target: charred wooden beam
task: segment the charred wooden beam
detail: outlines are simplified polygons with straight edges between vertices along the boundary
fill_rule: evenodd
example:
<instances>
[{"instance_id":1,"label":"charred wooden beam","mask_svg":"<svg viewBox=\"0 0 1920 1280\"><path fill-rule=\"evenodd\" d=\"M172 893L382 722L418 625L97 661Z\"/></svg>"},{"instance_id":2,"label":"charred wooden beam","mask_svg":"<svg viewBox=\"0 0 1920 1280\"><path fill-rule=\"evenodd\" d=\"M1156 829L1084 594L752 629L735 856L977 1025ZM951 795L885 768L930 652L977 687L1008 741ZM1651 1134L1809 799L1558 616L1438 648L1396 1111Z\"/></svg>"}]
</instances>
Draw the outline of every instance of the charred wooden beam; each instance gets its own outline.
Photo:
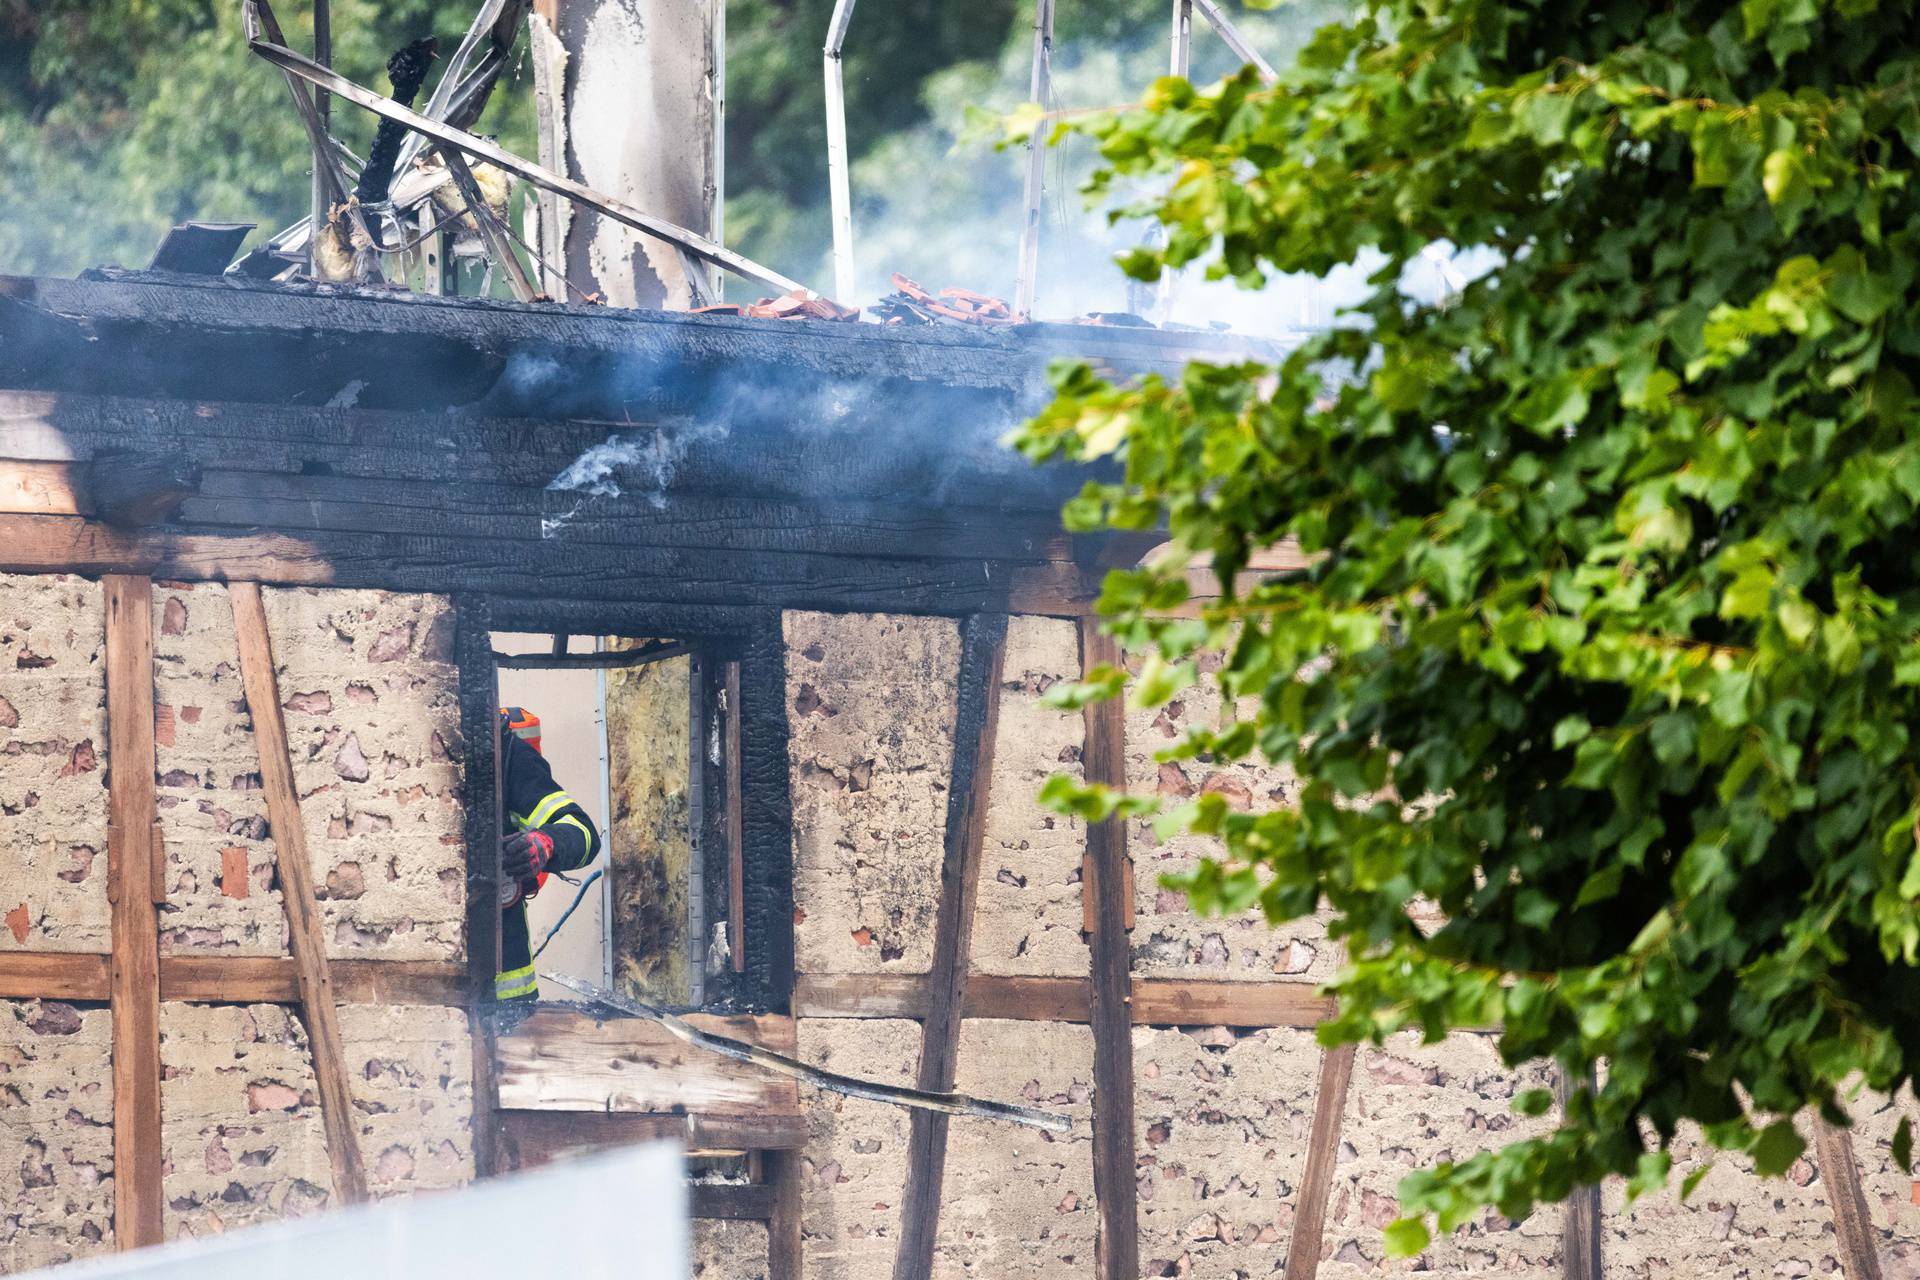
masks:
<instances>
[{"instance_id":1,"label":"charred wooden beam","mask_svg":"<svg viewBox=\"0 0 1920 1280\"><path fill-rule=\"evenodd\" d=\"M90 513L109 524L128 528L165 522L178 512L187 499L198 493L202 470L190 460L176 454L168 456L145 453L107 453L95 457L86 467L84 488Z\"/></svg>"},{"instance_id":2,"label":"charred wooden beam","mask_svg":"<svg viewBox=\"0 0 1920 1280\"><path fill-rule=\"evenodd\" d=\"M565 654L560 652L515 654L496 652L492 655L496 668L510 670L607 670L637 667L692 653L692 645L675 642L658 642L633 649L574 654Z\"/></svg>"},{"instance_id":3,"label":"charred wooden beam","mask_svg":"<svg viewBox=\"0 0 1920 1280\"><path fill-rule=\"evenodd\" d=\"M1130 995L1130 946L1126 931L1127 903L1123 868L1128 856L1125 821L1117 817L1087 825L1087 848L1094 881L1081 889L1094 897L1099 928L1090 938L1092 994L1090 1016L1094 1042L1095 1110L1093 1124L1093 1172L1098 1215L1096 1272L1100 1280L1131 1280L1139 1274ZM1087 782L1126 786L1124 706L1111 698L1086 707L1083 765ZM1121 658L1116 643L1091 617L1080 622L1081 671L1104 664L1117 666Z\"/></svg>"},{"instance_id":4,"label":"charred wooden beam","mask_svg":"<svg viewBox=\"0 0 1920 1280\"><path fill-rule=\"evenodd\" d=\"M563 406L550 395L529 400L532 412L548 416L598 416L614 422L648 413L640 389L657 398L749 389L735 407L770 421L808 408L807 393L818 391L826 409L865 389L895 435L914 428L974 431L991 440L1049 395L1045 370L1054 358L1086 358L1123 375L1154 370L1173 374L1189 359L1223 362L1276 355L1271 344L1218 335L1098 326L1040 325L1002 331L964 325L921 328L461 300L387 291L361 292L100 269L74 279L0 277L0 386L322 405L357 379L361 406L446 408L486 395L512 361L562 360L579 379Z\"/></svg>"}]
</instances>

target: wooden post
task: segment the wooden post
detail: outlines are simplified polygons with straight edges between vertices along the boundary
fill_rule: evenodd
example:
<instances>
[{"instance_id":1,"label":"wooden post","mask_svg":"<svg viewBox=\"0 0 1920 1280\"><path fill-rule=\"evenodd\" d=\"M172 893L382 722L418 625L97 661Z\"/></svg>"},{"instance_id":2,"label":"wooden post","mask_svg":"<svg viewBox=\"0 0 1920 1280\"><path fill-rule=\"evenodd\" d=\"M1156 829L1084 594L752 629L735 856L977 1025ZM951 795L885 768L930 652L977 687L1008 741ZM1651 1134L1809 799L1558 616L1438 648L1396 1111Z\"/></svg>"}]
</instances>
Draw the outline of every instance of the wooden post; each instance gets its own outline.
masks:
<instances>
[{"instance_id":1,"label":"wooden post","mask_svg":"<svg viewBox=\"0 0 1920 1280\"><path fill-rule=\"evenodd\" d=\"M1316 1275L1321 1255L1326 1210L1341 1137L1345 1106L1355 1057L1355 1045L1347 1044L1323 1053L1313 1122L1310 1132L1308 1158L1297 1203L1294 1227L1284 1270L1285 1280L1309 1280Z\"/></svg>"},{"instance_id":2,"label":"wooden post","mask_svg":"<svg viewBox=\"0 0 1920 1280\"><path fill-rule=\"evenodd\" d=\"M1594 1185L1575 1188L1566 1203L1563 1222L1563 1274L1566 1280L1603 1280L1601 1226L1601 1187ZM1579 1082L1571 1079L1563 1068L1556 1065L1554 1083L1556 1099L1562 1114L1577 1088L1594 1088L1594 1076L1590 1070Z\"/></svg>"},{"instance_id":3,"label":"wooden post","mask_svg":"<svg viewBox=\"0 0 1920 1280\"><path fill-rule=\"evenodd\" d=\"M744 871L745 862L743 821L744 803L742 772L740 696L740 665L737 660L724 663L724 744L722 765L725 791L724 822L727 845L727 921L732 972L746 972L745 886Z\"/></svg>"},{"instance_id":4,"label":"wooden post","mask_svg":"<svg viewBox=\"0 0 1920 1280\"><path fill-rule=\"evenodd\" d=\"M111 913L110 1001L113 1044L115 1243L122 1250L163 1242L163 1193L157 918L151 894L156 812L151 580L144 576L105 576L110 807L108 885Z\"/></svg>"},{"instance_id":5,"label":"wooden post","mask_svg":"<svg viewBox=\"0 0 1920 1280\"><path fill-rule=\"evenodd\" d=\"M773 1215L769 1223L769 1251L768 1280L801 1280L803 1270L802 1253L802 1214L801 1191L802 1162L798 1151L768 1151L763 1158L767 1177L774 1190Z\"/></svg>"},{"instance_id":6,"label":"wooden post","mask_svg":"<svg viewBox=\"0 0 1920 1280\"><path fill-rule=\"evenodd\" d=\"M357 1204L368 1198L321 920L278 692L267 621L258 583L229 584L238 643L241 672L255 737L288 924L289 943L312 1051L323 1122L336 1190L344 1202Z\"/></svg>"},{"instance_id":7,"label":"wooden post","mask_svg":"<svg viewBox=\"0 0 1920 1280\"><path fill-rule=\"evenodd\" d=\"M1834 1219L1841 1260L1847 1280L1881 1280L1878 1247L1859 1175L1859 1170L1849 1130L1829 1125L1816 1114L1813 1119L1816 1165L1827 1186L1827 1197Z\"/></svg>"},{"instance_id":8,"label":"wooden post","mask_svg":"<svg viewBox=\"0 0 1920 1280\"><path fill-rule=\"evenodd\" d=\"M975 614L964 621L940 899L917 1078L919 1089L942 1091L953 1089L970 957L970 944L988 807L1008 619L1004 614ZM925 1280L932 1272L948 1134L948 1117L916 1110L911 1117L906 1185L902 1203L901 1238L894 1269L894 1280Z\"/></svg>"},{"instance_id":9,"label":"wooden post","mask_svg":"<svg viewBox=\"0 0 1920 1280\"><path fill-rule=\"evenodd\" d=\"M1125 820L1115 817L1088 827L1087 846L1094 877L1081 891L1093 898L1098 929L1090 937L1092 993L1090 1017L1094 1043L1093 1174L1099 1218L1095 1269L1100 1280L1134 1280L1139 1275L1130 994L1130 963L1124 866L1127 855ZM1087 782L1125 786L1125 705L1109 700L1089 704L1085 712L1084 772ZM1097 619L1080 621L1080 654L1083 673L1100 664L1118 665L1120 658L1115 640L1099 631Z\"/></svg>"}]
</instances>

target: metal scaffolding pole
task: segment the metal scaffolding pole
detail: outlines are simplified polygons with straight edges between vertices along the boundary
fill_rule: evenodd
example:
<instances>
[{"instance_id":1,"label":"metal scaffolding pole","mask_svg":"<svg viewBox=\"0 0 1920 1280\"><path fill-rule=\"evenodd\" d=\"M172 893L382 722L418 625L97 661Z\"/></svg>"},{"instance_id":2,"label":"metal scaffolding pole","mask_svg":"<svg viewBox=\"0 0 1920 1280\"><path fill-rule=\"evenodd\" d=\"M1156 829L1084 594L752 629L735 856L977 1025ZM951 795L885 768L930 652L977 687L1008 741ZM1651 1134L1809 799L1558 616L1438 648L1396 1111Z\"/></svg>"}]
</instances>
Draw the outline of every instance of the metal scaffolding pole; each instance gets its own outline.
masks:
<instances>
[{"instance_id":1,"label":"metal scaffolding pole","mask_svg":"<svg viewBox=\"0 0 1920 1280\"><path fill-rule=\"evenodd\" d=\"M1234 53L1245 62L1254 66L1264 84L1271 86L1277 82L1277 74L1273 68L1243 37L1214 0L1190 0Z\"/></svg>"},{"instance_id":2,"label":"metal scaffolding pole","mask_svg":"<svg viewBox=\"0 0 1920 1280\"><path fill-rule=\"evenodd\" d=\"M1037 269L1046 149L1045 119L1037 123L1027 145L1028 161L1025 189L1025 214L1020 243L1014 312L1019 320L1031 320L1037 292ZM1029 99L1045 108L1051 93L1051 55L1054 32L1054 0L1035 0L1034 51Z\"/></svg>"},{"instance_id":3,"label":"metal scaffolding pole","mask_svg":"<svg viewBox=\"0 0 1920 1280\"><path fill-rule=\"evenodd\" d=\"M842 51L856 0L836 0L823 53L828 159L836 302L851 306L856 286L842 63Z\"/></svg>"},{"instance_id":4,"label":"metal scaffolding pole","mask_svg":"<svg viewBox=\"0 0 1920 1280\"><path fill-rule=\"evenodd\" d=\"M1170 76L1185 78L1189 75L1190 65L1193 0L1173 0L1171 39Z\"/></svg>"}]
</instances>

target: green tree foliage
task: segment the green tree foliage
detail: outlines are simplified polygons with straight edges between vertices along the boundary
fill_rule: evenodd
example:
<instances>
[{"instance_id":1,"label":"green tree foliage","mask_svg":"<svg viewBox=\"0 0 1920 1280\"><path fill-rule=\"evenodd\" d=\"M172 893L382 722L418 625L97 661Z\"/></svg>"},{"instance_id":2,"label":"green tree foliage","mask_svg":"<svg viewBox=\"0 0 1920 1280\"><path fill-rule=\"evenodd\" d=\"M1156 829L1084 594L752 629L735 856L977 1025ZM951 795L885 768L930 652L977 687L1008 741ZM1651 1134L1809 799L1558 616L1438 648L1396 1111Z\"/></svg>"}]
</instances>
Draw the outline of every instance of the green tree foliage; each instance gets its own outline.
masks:
<instances>
[{"instance_id":1,"label":"green tree foliage","mask_svg":"<svg viewBox=\"0 0 1920 1280\"><path fill-rule=\"evenodd\" d=\"M1511 1218L1610 1173L1643 1190L1666 1179L1666 1144L1683 1120L1777 1174L1804 1148L1794 1120L1811 1108L1838 1124L1852 1087L1892 1093L1920 1066L1920 746L1920 564L1912 532L1920 504L1914 373L1920 349L1916 6L1896 0L1745 0L1745 4L1382 0L1318 35L1274 92L1245 73L1208 92L1163 80L1142 107L1081 124L1105 156L1096 191L1153 180L1134 210L1165 223L1166 249L1130 255L1135 274L1192 262L1249 284L1378 255L1372 294L1352 319L1270 366L1190 367L1178 384L1108 385L1082 367L1059 374L1058 399L1022 436L1032 455L1121 456L1125 482L1093 486L1068 512L1078 526L1171 527L1168 568L1113 575L1100 606L1145 665L1132 694L1148 705L1177 693L1208 649L1225 655L1217 680L1258 714L1174 746L1171 756L1266 757L1299 773L1298 807L1251 813L1210 795L1161 817L1162 828L1217 835L1225 852L1184 882L1199 907L1299 918L1326 902L1351 953L1326 1043L1495 1025L1508 1063L1552 1058L1577 1079L1600 1063L1601 1085L1577 1094L1555 1132L1409 1176L1389 1245L1408 1253L1491 1205ZM1206 552L1229 578L1254 549L1294 537L1312 567L1249 588L1193 620L1165 616L1187 593L1177 563ZM1474 250L1496 265L1444 305L1417 305L1396 284L1431 244ZM1055 783L1055 802L1099 815L1123 801ZM1098 672L1072 696L1111 694L1120 673ZM1438 906L1447 923L1422 929L1414 904Z\"/></svg>"}]
</instances>

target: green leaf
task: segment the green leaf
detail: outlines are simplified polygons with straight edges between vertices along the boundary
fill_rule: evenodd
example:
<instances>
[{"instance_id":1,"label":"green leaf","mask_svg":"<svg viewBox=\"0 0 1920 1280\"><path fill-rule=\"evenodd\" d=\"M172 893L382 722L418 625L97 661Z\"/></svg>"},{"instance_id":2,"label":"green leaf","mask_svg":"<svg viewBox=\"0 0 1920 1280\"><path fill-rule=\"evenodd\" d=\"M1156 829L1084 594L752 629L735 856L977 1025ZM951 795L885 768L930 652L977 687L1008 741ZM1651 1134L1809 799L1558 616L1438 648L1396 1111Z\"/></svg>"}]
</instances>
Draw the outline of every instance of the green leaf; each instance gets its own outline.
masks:
<instances>
[{"instance_id":1,"label":"green leaf","mask_svg":"<svg viewBox=\"0 0 1920 1280\"><path fill-rule=\"evenodd\" d=\"M1903 1115L1897 1127L1891 1142L1891 1152L1895 1161L1904 1172L1912 1173L1912 1126L1910 1117Z\"/></svg>"},{"instance_id":2,"label":"green leaf","mask_svg":"<svg viewBox=\"0 0 1920 1280\"><path fill-rule=\"evenodd\" d=\"M1575 910L1613 898L1618 894L1622 884L1626 868L1618 863L1596 871L1586 879L1579 891L1574 904Z\"/></svg>"},{"instance_id":3,"label":"green leaf","mask_svg":"<svg viewBox=\"0 0 1920 1280\"><path fill-rule=\"evenodd\" d=\"M1755 1171L1763 1176L1774 1176L1786 1172L1802 1154L1806 1144L1790 1120L1781 1118L1762 1130L1752 1149Z\"/></svg>"},{"instance_id":4,"label":"green leaf","mask_svg":"<svg viewBox=\"0 0 1920 1280\"><path fill-rule=\"evenodd\" d=\"M1388 1224L1383 1233L1387 1256L1395 1258L1405 1258L1418 1256L1429 1246L1431 1238L1425 1222L1418 1218L1403 1217Z\"/></svg>"},{"instance_id":5,"label":"green leaf","mask_svg":"<svg viewBox=\"0 0 1920 1280\"><path fill-rule=\"evenodd\" d=\"M1692 1170L1682 1182L1679 1197L1681 1202L1685 1203L1702 1180L1712 1171L1713 1163L1707 1162Z\"/></svg>"}]
</instances>

